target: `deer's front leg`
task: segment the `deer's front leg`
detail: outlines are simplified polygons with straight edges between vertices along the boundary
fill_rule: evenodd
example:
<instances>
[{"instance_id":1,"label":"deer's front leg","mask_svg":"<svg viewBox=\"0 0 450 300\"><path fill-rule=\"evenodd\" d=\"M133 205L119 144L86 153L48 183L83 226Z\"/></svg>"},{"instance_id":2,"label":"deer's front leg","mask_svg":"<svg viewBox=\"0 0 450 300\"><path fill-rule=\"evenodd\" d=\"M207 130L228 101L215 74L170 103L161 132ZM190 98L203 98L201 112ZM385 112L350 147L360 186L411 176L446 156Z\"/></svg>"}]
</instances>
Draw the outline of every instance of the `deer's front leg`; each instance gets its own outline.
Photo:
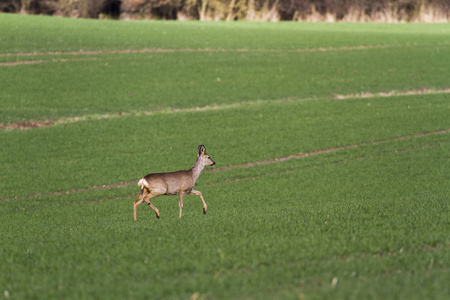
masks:
<instances>
[{"instance_id":1,"label":"deer's front leg","mask_svg":"<svg viewBox=\"0 0 450 300\"><path fill-rule=\"evenodd\" d=\"M182 212L183 204L185 193L181 191L180 190L179 197L179 209L180 207L179 214L179 218L183 217L182 216Z\"/></svg>"},{"instance_id":2,"label":"deer's front leg","mask_svg":"<svg viewBox=\"0 0 450 300\"><path fill-rule=\"evenodd\" d=\"M193 190L188 194L193 195L198 195L201 199L203 203L203 213L206 214L207 208L206 202L204 200L202 196L202 193L201 192L196 190Z\"/></svg>"}]
</instances>

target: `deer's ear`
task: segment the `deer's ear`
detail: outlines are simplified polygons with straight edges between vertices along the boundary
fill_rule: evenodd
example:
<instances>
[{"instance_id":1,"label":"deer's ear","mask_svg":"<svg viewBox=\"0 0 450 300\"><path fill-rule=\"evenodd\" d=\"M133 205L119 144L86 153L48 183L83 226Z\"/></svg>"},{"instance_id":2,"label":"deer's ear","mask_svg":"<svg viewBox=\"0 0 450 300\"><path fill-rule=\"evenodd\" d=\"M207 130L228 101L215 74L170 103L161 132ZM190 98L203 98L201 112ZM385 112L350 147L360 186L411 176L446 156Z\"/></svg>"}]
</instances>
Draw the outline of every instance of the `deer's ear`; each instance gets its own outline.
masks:
<instances>
[{"instance_id":1,"label":"deer's ear","mask_svg":"<svg viewBox=\"0 0 450 300\"><path fill-rule=\"evenodd\" d=\"M198 155L204 154L206 150L205 149L204 145L199 145L198 148Z\"/></svg>"}]
</instances>

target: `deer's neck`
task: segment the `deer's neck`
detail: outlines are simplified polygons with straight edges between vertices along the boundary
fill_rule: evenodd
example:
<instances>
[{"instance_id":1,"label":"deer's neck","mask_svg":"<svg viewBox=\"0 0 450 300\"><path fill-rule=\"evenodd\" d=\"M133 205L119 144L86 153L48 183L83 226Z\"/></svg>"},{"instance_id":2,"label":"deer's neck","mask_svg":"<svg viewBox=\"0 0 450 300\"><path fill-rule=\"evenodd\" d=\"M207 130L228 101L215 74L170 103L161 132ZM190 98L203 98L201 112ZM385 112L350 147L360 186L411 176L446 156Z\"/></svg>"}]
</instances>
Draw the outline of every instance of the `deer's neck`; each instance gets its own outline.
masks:
<instances>
[{"instance_id":1,"label":"deer's neck","mask_svg":"<svg viewBox=\"0 0 450 300\"><path fill-rule=\"evenodd\" d=\"M204 168L204 164L201 163L200 159L197 159L192 169L192 175L195 183L196 181L200 175Z\"/></svg>"}]
</instances>

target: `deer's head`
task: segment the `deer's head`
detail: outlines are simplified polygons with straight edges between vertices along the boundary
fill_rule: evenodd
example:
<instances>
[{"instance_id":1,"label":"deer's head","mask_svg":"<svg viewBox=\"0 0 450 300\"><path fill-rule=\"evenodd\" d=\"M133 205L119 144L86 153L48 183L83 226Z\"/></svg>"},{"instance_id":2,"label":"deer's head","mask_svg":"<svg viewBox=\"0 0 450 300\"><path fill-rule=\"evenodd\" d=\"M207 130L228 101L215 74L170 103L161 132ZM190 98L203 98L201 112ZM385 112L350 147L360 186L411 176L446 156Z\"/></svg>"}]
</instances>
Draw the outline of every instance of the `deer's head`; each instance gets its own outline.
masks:
<instances>
[{"instance_id":1,"label":"deer's head","mask_svg":"<svg viewBox=\"0 0 450 300\"><path fill-rule=\"evenodd\" d=\"M213 166L215 163L206 152L205 146L203 145L199 145L198 148L198 159L201 160L202 164L208 166Z\"/></svg>"}]
</instances>

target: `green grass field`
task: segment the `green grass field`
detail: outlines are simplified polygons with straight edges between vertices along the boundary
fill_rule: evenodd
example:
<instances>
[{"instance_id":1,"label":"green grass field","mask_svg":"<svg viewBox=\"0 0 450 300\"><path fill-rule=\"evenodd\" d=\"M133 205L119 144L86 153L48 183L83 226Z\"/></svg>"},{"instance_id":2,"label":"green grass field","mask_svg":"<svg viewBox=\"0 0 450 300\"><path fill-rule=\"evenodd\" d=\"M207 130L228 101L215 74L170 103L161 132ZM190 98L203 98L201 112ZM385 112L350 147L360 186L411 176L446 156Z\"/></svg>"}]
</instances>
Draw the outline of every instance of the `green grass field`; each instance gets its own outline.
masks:
<instances>
[{"instance_id":1,"label":"green grass field","mask_svg":"<svg viewBox=\"0 0 450 300\"><path fill-rule=\"evenodd\" d=\"M72 19L0 14L0 275L0 299L430 299L448 299L450 295L450 75L450 27L446 24L357 24L135 21L131 22ZM188 169L194 164L198 144L204 144L217 166L207 167L196 184L209 206L205 216L197 196L186 196L182 219L178 219L178 197L156 197L152 202L162 214L159 220L148 206L139 206L135 223L132 218L132 205L140 190L134 182L147 173ZM33 123L46 122L44 127L19 130Z\"/></svg>"}]
</instances>

